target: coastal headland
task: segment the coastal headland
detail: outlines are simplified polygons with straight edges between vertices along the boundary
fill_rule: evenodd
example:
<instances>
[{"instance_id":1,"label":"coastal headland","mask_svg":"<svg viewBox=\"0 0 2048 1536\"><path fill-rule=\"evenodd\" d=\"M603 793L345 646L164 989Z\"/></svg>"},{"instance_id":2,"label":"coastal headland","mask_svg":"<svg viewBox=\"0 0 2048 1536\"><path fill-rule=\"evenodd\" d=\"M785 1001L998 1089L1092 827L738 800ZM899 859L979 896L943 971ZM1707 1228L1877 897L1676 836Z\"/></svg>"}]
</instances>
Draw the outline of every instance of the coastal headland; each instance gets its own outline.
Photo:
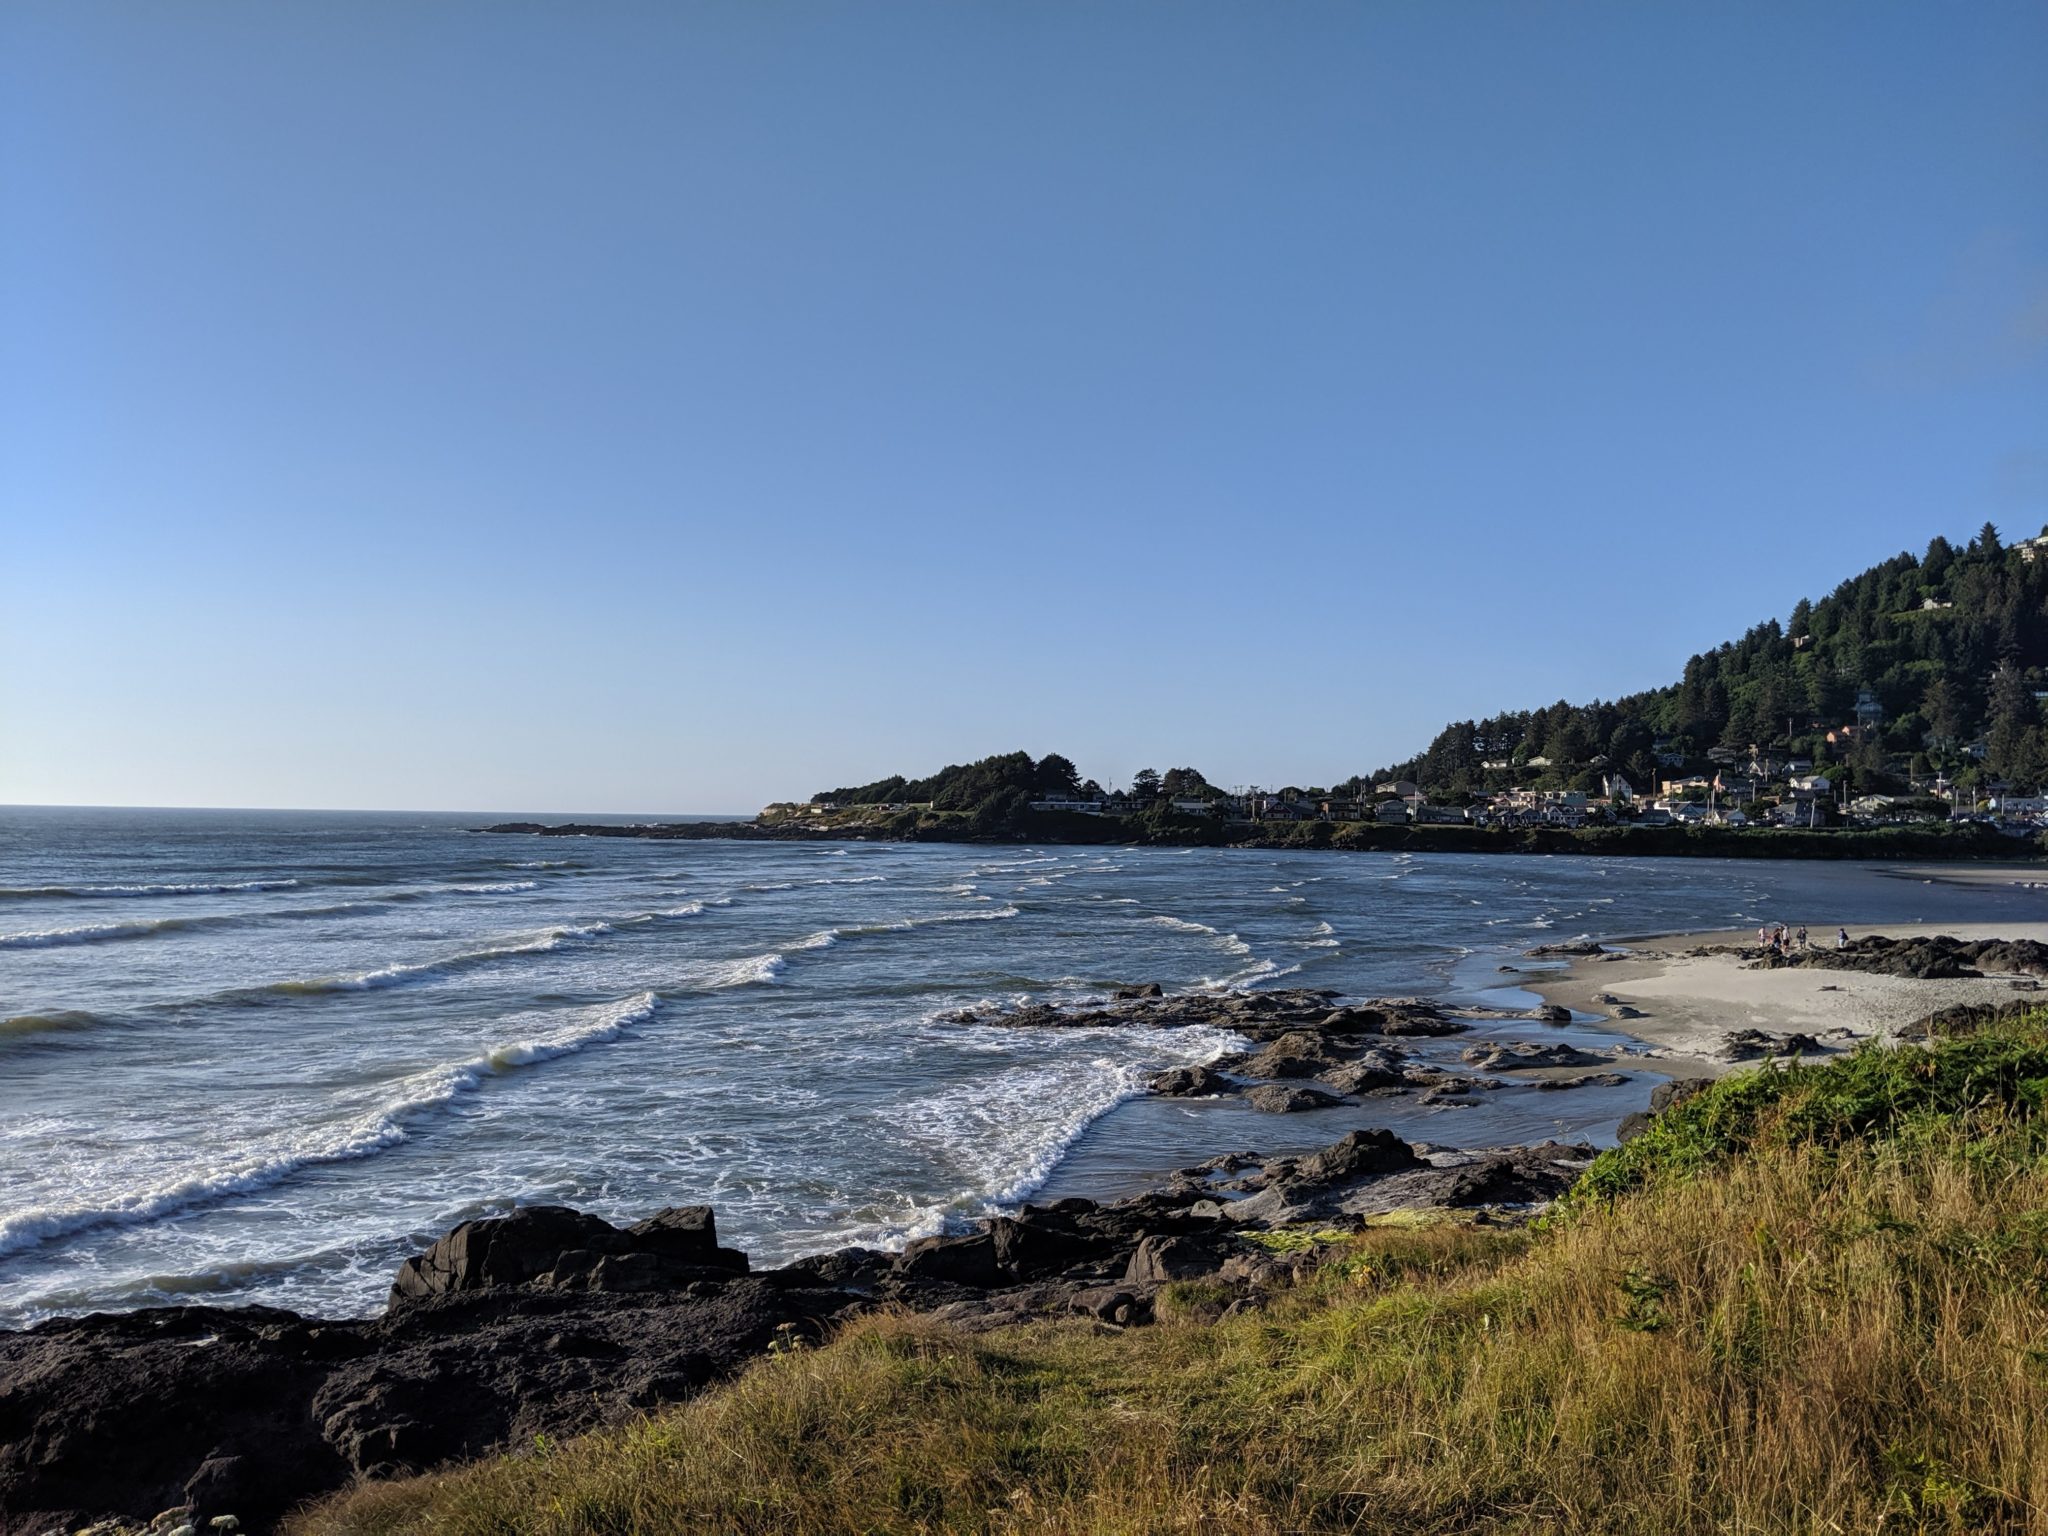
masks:
<instances>
[{"instance_id":1,"label":"coastal headland","mask_svg":"<svg viewBox=\"0 0 2048 1536\"><path fill-rule=\"evenodd\" d=\"M504 822L476 829L490 834L650 839L659 841L726 840L809 843L894 842L1196 847L1396 853L1571 854L1613 856L2023 863L2040 858L2039 843L1979 823L1824 830L1669 826L1505 826L1409 825L1311 820L1285 823L1233 822L1193 816L1152 820L1024 810L994 829L963 813L907 812L871 816L840 813L828 818L644 823Z\"/></svg>"},{"instance_id":2,"label":"coastal headland","mask_svg":"<svg viewBox=\"0 0 2048 1536\"><path fill-rule=\"evenodd\" d=\"M1121 1199L1033 1203L893 1252L842 1248L762 1271L720 1241L710 1207L669 1207L626 1227L553 1206L463 1224L399 1268L386 1312L372 1319L324 1319L275 1308L164 1307L52 1320L0 1339L0 1531L26 1534L111 1516L135 1526L166 1509L185 1525L228 1514L259 1530L326 1492L621 1427L701 1394L764 1358L811 1350L872 1316L910 1314L962 1340L1006 1328L1094 1329L1107 1336L1287 1309L1391 1230L1515 1231L1603 1165L1590 1142L1454 1149L1356 1129L1312 1153L1278 1156L1232 1147ZM2033 995L2048 967L2048 924L1937 932L1911 925L1859 930L1846 948L1762 954L1752 934L1695 934L1616 945L1540 946L1514 965L1514 981L1545 998L1536 1010L1449 1007L1413 998L1347 999L1316 990L1182 994L1137 985L1083 1004L967 1009L949 1021L962 1030L1227 1028L1244 1043L1207 1066L1163 1072L1151 1088L1161 1099L1243 1096L1259 1111L1292 1117L1399 1096L1454 1103L1515 1080L1561 1091L1628 1080L1654 1090L1622 1134L1637 1139L1698 1084L1746 1065L1843 1059L1863 1043L1929 1042L2039 1006ZM1595 1017L1642 1043L1601 1052L1565 1043L1562 1030ZM1419 1057L1422 1045L1457 1048L1456 1067Z\"/></svg>"}]
</instances>

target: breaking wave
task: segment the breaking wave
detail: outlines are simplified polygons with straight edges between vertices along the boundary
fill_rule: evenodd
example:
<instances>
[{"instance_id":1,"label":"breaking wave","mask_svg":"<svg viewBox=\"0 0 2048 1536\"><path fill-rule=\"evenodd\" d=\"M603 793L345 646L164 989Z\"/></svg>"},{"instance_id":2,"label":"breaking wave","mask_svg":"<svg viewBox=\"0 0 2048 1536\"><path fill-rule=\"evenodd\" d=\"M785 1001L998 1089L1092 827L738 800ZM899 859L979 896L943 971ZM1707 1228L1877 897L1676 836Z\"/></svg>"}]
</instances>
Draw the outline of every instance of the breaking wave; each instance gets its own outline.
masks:
<instances>
[{"instance_id":1,"label":"breaking wave","mask_svg":"<svg viewBox=\"0 0 2048 1536\"><path fill-rule=\"evenodd\" d=\"M47 1013L28 1013L0 1019L0 1039L49 1033L72 1032L88 1029L101 1022L97 1016L82 1010L60 1010Z\"/></svg>"},{"instance_id":2,"label":"breaking wave","mask_svg":"<svg viewBox=\"0 0 2048 1536\"><path fill-rule=\"evenodd\" d=\"M490 1077L569 1054L651 1019L661 1005L658 996L649 990L587 1011L590 1016L553 1032L489 1047L469 1060L433 1067L396 1080L382 1099L341 1122L301 1132L275 1134L233 1160L162 1184L107 1197L97 1204L38 1206L0 1216L0 1256L95 1227L146 1223L181 1209L273 1186L310 1167L365 1158L407 1139L415 1121L480 1088Z\"/></svg>"},{"instance_id":3,"label":"breaking wave","mask_svg":"<svg viewBox=\"0 0 2048 1536\"><path fill-rule=\"evenodd\" d=\"M0 887L0 899L92 899L177 896L277 890L297 887L302 883L297 879L283 879L212 883L157 883L22 887Z\"/></svg>"}]
</instances>

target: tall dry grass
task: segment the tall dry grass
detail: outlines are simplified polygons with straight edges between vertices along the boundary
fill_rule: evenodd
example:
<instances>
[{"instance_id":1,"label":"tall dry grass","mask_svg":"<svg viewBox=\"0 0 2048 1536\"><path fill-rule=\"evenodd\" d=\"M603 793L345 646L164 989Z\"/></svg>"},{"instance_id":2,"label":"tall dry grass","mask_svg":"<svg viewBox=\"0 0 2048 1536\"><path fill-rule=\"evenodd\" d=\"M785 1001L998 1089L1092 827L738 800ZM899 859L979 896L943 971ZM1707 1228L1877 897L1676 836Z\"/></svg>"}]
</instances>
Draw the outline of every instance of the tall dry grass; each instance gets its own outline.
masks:
<instances>
[{"instance_id":1,"label":"tall dry grass","mask_svg":"<svg viewBox=\"0 0 2048 1536\"><path fill-rule=\"evenodd\" d=\"M679 1532L766 1533L1225 1533L1531 1531L1586 1533L2048 1531L2048 1174L2033 1141L1997 1118L1876 1141L1758 1145L1716 1169L1591 1205L1535 1234L1450 1226L1370 1230L1315 1280L1258 1314L1115 1333L1077 1322L971 1338L913 1318L870 1318L824 1348L765 1361L727 1388L637 1426L413 1481L356 1490L298 1518L295 1535Z\"/></svg>"}]
</instances>

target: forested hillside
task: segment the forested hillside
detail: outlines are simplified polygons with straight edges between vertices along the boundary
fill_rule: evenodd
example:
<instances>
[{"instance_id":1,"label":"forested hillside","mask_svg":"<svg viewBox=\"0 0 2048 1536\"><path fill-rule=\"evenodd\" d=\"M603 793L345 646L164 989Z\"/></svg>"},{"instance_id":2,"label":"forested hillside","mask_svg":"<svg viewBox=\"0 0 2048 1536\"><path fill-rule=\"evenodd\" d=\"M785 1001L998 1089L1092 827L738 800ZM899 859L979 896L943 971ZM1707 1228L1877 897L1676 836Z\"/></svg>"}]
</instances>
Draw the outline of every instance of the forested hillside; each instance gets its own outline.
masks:
<instances>
[{"instance_id":1,"label":"forested hillside","mask_svg":"<svg viewBox=\"0 0 2048 1536\"><path fill-rule=\"evenodd\" d=\"M1862 787L1946 769L1962 781L2001 777L2031 788L2048 781L2048 746L2035 693L2048 666L2048 552L2006 546L1988 523L1965 547L1937 536L1919 557L1905 552L1852 578L1818 601L1800 601L1785 622L1766 620L1736 640L1690 658L1681 679L1668 687L1607 702L1567 703L1450 724L1420 756L1382 770L1374 780L1409 778L1436 792L1459 793L1528 779L1531 758L1546 776L1592 788L1601 770L1620 770L1640 787L1657 777L1659 739L1670 755L1698 759L1714 748L1779 747L1837 765ZM1828 731L1855 721L1859 693L1868 687L1883 712L1876 730L1829 742Z\"/></svg>"}]
</instances>

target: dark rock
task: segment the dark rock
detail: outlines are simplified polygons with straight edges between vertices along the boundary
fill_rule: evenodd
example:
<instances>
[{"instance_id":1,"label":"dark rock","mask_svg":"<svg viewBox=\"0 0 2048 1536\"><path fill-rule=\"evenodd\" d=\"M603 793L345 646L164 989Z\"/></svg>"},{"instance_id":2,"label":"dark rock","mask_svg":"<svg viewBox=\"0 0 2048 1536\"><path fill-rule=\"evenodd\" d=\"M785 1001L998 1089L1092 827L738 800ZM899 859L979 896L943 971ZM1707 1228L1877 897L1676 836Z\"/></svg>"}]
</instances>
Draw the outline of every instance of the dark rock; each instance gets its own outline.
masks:
<instances>
[{"instance_id":1,"label":"dark rock","mask_svg":"<svg viewBox=\"0 0 2048 1536\"><path fill-rule=\"evenodd\" d=\"M1525 951L1525 956L1531 958L1558 958L1598 956L1604 953L1604 946L1594 941L1575 940L1563 942L1543 944Z\"/></svg>"},{"instance_id":2,"label":"dark rock","mask_svg":"<svg viewBox=\"0 0 2048 1536\"><path fill-rule=\"evenodd\" d=\"M745 1273L749 1265L745 1254L738 1250L718 1246L714 1213L708 1205L666 1208L626 1230L637 1251L677 1260Z\"/></svg>"},{"instance_id":3,"label":"dark rock","mask_svg":"<svg viewBox=\"0 0 2048 1536\"><path fill-rule=\"evenodd\" d=\"M1464 1061L1483 1070L1495 1071L1605 1064L1610 1059L1561 1044L1516 1043L1477 1045L1460 1053Z\"/></svg>"},{"instance_id":4,"label":"dark rock","mask_svg":"<svg viewBox=\"0 0 2048 1536\"><path fill-rule=\"evenodd\" d=\"M628 1251L627 1236L600 1219L565 1207L539 1206L523 1208L505 1217L463 1222L421 1255L405 1260L392 1287L394 1301L499 1287L526 1286L557 1270L565 1254Z\"/></svg>"},{"instance_id":5,"label":"dark rock","mask_svg":"<svg viewBox=\"0 0 2048 1536\"><path fill-rule=\"evenodd\" d=\"M1294 1164L1287 1176L1292 1183L1327 1184L1419 1166L1420 1160L1410 1145L1385 1129L1353 1130L1336 1143Z\"/></svg>"},{"instance_id":6,"label":"dark rock","mask_svg":"<svg viewBox=\"0 0 2048 1536\"><path fill-rule=\"evenodd\" d=\"M1388 1058L1370 1057L1325 1070L1318 1075L1317 1082L1340 1094L1355 1095L1378 1089L1403 1085L1402 1067Z\"/></svg>"},{"instance_id":7,"label":"dark rock","mask_svg":"<svg viewBox=\"0 0 2048 1536\"><path fill-rule=\"evenodd\" d=\"M1296 1085L1268 1084L1250 1089L1245 1097L1253 1108L1267 1113L1290 1113L1337 1106L1343 1102L1339 1097L1320 1090Z\"/></svg>"},{"instance_id":8,"label":"dark rock","mask_svg":"<svg viewBox=\"0 0 2048 1536\"><path fill-rule=\"evenodd\" d=\"M1711 1080L1704 1078L1673 1078L1657 1084L1651 1091L1649 1112L1654 1115L1703 1091L1711 1085Z\"/></svg>"},{"instance_id":9,"label":"dark rock","mask_svg":"<svg viewBox=\"0 0 2048 1536\"><path fill-rule=\"evenodd\" d=\"M1744 1029L1727 1033L1718 1054L1726 1061L1742 1061L1790 1055L1812 1055L1822 1050L1821 1044L1810 1035L1802 1033L1776 1034L1755 1029Z\"/></svg>"},{"instance_id":10,"label":"dark rock","mask_svg":"<svg viewBox=\"0 0 2048 1536\"><path fill-rule=\"evenodd\" d=\"M871 1291L894 1270L896 1254L856 1246L798 1258L779 1270L766 1272L764 1278L788 1285L844 1289L864 1293Z\"/></svg>"},{"instance_id":11,"label":"dark rock","mask_svg":"<svg viewBox=\"0 0 2048 1536\"><path fill-rule=\"evenodd\" d=\"M1645 1112L1637 1111L1626 1116L1618 1123L1616 1135L1618 1143L1627 1143L1647 1131L1652 1123L1652 1116Z\"/></svg>"},{"instance_id":12,"label":"dark rock","mask_svg":"<svg viewBox=\"0 0 2048 1536\"><path fill-rule=\"evenodd\" d=\"M1529 1017L1537 1021L1555 1025L1566 1025L1572 1022L1572 1014L1569 1008L1554 1004L1546 1004L1531 1010Z\"/></svg>"},{"instance_id":13,"label":"dark rock","mask_svg":"<svg viewBox=\"0 0 2048 1536\"><path fill-rule=\"evenodd\" d=\"M1150 1300L1116 1285L1079 1290L1070 1298L1073 1310L1084 1312L1102 1321L1122 1326L1130 1326L1150 1322L1153 1314Z\"/></svg>"},{"instance_id":14,"label":"dark rock","mask_svg":"<svg viewBox=\"0 0 2048 1536\"><path fill-rule=\"evenodd\" d=\"M1076 1218L1029 1205L1015 1217L995 1217L989 1224L996 1266L1003 1276L1022 1281L1044 1278L1102 1258L1117 1245L1115 1236L1085 1227Z\"/></svg>"},{"instance_id":15,"label":"dark rock","mask_svg":"<svg viewBox=\"0 0 2048 1536\"><path fill-rule=\"evenodd\" d=\"M1559 1091L1591 1086L1613 1087L1626 1085L1631 1079L1625 1074L1609 1072L1578 1075L1574 1077L1545 1079L1536 1084L1538 1089L1544 1091Z\"/></svg>"},{"instance_id":16,"label":"dark rock","mask_svg":"<svg viewBox=\"0 0 2048 1536\"><path fill-rule=\"evenodd\" d=\"M996 1285L1002 1277L997 1262L995 1239L991 1233L986 1231L967 1235L926 1237L909 1243L898 1257L895 1267L897 1274L907 1280L946 1282L987 1288Z\"/></svg>"},{"instance_id":17,"label":"dark rock","mask_svg":"<svg viewBox=\"0 0 2048 1536\"><path fill-rule=\"evenodd\" d=\"M1380 1032L1390 1037L1419 1037L1442 1036L1463 1032L1469 1027L1464 1021L1450 1017L1433 1005L1414 1000L1399 1000L1386 1004L1382 1010L1384 1017Z\"/></svg>"},{"instance_id":18,"label":"dark rock","mask_svg":"<svg viewBox=\"0 0 2048 1536\"><path fill-rule=\"evenodd\" d=\"M1282 1079L1312 1077L1338 1064L1341 1058L1315 1039L1298 1033L1291 1033L1249 1057L1243 1063L1242 1070L1250 1076L1269 1079Z\"/></svg>"},{"instance_id":19,"label":"dark rock","mask_svg":"<svg viewBox=\"0 0 2048 1536\"><path fill-rule=\"evenodd\" d=\"M1155 1286L1174 1281L1205 1277L1216 1273L1238 1248L1238 1243L1226 1237L1178 1236L1146 1236L1131 1259L1123 1281L1128 1286Z\"/></svg>"},{"instance_id":20,"label":"dark rock","mask_svg":"<svg viewBox=\"0 0 2048 1536\"><path fill-rule=\"evenodd\" d=\"M1238 1091L1239 1085L1230 1078L1206 1066L1190 1066L1171 1069L1156 1076L1151 1080L1150 1089L1154 1094L1176 1097L1209 1097L1227 1095Z\"/></svg>"}]
</instances>

